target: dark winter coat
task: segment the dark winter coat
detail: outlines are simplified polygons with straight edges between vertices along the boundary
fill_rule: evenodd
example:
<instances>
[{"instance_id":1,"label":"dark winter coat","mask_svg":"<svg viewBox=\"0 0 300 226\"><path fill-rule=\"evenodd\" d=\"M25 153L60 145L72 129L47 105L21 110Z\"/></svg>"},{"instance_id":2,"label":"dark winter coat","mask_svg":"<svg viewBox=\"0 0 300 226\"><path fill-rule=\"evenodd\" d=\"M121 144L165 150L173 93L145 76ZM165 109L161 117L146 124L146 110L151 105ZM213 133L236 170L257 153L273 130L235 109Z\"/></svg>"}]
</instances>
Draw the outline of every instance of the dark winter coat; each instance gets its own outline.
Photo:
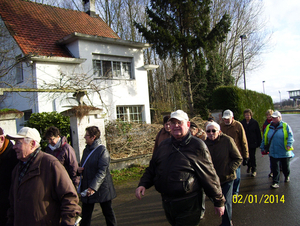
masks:
<instances>
[{"instance_id":1,"label":"dark winter coat","mask_svg":"<svg viewBox=\"0 0 300 226\"><path fill-rule=\"evenodd\" d=\"M50 154L56 157L66 169L72 181L75 186L78 186L79 182L79 178L77 175L78 162L77 161L75 152L71 145L68 144L66 137L62 137L61 139L61 143L60 147L52 151L49 147L49 146L46 147L45 152Z\"/></svg>"},{"instance_id":2,"label":"dark winter coat","mask_svg":"<svg viewBox=\"0 0 300 226\"><path fill-rule=\"evenodd\" d=\"M170 132L166 131L165 128L162 128L158 133L156 137L155 142L153 153L154 153L157 148L162 141L170 137L171 137L171 136Z\"/></svg>"},{"instance_id":3,"label":"dark winter coat","mask_svg":"<svg viewBox=\"0 0 300 226\"><path fill-rule=\"evenodd\" d=\"M24 163L19 162L14 169L12 176L12 183L10 195L10 202L11 206L8 212L8 223L17 226L56 226L60 225L60 219L62 225L74 225L76 216L81 213L81 209L78 204L79 200L74 186L62 164L53 156L40 151L35 158L19 184L19 165Z\"/></svg>"},{"instance_id":4,"label":"dark winter coat","mask_svg":"<svg viewBox=\"0 0 300 226\"><path fill-rule=\"evenodd\" d=\"M108 151L104 145L101 145L101 139L96 139L92 145L87 145L83 152L82 160L81 161L81 166L85 161L85 160L92 150L96 148L96 149L93 153L88 159L84 166L84 169L82 175L82 179L80 189L80 191L84 191L85 189L90 188L96 192L94 194L88 197L81 197L82 203L100 203L108 201L114 199L116 196L116 192L113 183L109 168L110 160L110 155Z\"/></svg>"},{"instance_id":5,"label":"dark winter coat","mask_svg":"<svg viewBox=\"0 0 300 226\"><path fill-rule=\"evenodd\" d=\"M205 142L210 152L214 166L218 175L220 179L220 183L223 184L227 182L233 181L236 177L236 170L240 165L242 163L243 159L233 139L225 134L221 133L217 139L213 141L207 138Z\"/></svg>"},{"instance_id":6,"label":"dark winter coat","mask_svg":"<svg viewBox=\"0 0 300 226\"><path fill-rule=\"evenodd\" d=\"M11 174L15 166L19 161L16 156L16 152L12 149L13 145L12 142L7 140L8 144L6 148L2 154L0 156L0 225L5 225L7 220L7 211L9 207L9 201L8 196L9 198L9 192L11 184Z\"/></svg>"},{"instance_id":7,"label":"dark winter coat","mask_svg":"<svg viewBox=\"0 0 300 226\"><path fill-rule=\"evenodd\" d=\"M223 197L219 179L213 165L211 157L207 147L202 140L193 136L189 133L180 141L175 139L173 136L163 141L153 155L149 166L140 180L139 186L143 186L147 189L154 185L157 191L160 192L164 200L172 200L183 199L191 197L203 189L207 196L211 198L217 207L224 206L225 200L224 195Z\"/></svg>"},{"instance_id":8,"label":"dark winter coat","mask_svg":"<svg viewBox=\"0 0 300 226\"><path fill-rule=\"evenodd\" d=\"M246 119L243 119L241 122L241 123L243 126L246 134L248 145L248 147L252 149L253 148L257 148L260 146L262 139L260 128L258 122L252 118L251 118L248 124L247 125Z\"/></svg>"}]
</instances>

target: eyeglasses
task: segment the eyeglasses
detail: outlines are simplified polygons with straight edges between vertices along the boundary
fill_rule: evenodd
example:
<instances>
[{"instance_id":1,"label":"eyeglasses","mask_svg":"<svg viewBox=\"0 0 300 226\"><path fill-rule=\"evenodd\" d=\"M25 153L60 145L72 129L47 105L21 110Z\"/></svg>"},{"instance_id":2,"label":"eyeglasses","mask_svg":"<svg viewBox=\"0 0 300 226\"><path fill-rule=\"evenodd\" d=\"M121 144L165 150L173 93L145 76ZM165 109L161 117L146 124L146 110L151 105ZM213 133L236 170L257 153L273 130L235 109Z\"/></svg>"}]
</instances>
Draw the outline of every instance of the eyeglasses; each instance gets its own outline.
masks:
<instances>
[{"instance_id":1,"label":"eyeglasses","mask_svg":"<svg viewBox=\"0 0 300 226\"><path fill-rule=\"evenodd\" d=\"M217 132L217 130L213 129L211 130L206 130L207 134L208 133L212 132L213 133Z\"/></svg>"}]
</instances>

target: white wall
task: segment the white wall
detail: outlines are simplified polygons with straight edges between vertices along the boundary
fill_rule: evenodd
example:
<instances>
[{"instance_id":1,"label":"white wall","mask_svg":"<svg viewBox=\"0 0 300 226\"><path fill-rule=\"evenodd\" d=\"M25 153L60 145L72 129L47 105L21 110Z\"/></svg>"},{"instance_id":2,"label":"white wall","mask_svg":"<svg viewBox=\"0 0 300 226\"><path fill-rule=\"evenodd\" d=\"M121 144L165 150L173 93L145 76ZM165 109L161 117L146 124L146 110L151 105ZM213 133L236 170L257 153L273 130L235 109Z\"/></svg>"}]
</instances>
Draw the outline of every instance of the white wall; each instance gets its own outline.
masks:
<instances>
[{"instance_id":1,"label":"white wall","mask_svg":"<svg viewBox=\"0 0 300 226\"><path fill-rule=\"evenodd\" d=\"M41 85L46 84L57 83L59 77L61 72L68 74L74 75L83 73L91 76L93 72L92 59L94 54L104 54L115 56L131 57L134 59L132 65L134 79L114 79L108 80L104 79L94 80L100 88L109 87L101 91L100 94L104 103L103 105L97 93L88 93L89 97L95 107L102 108L108 120L116 120L116 106L120 105L124 106L129 105L140 105L144 106L143 120L147 123L151 123L148 88L147 72L142 66L144 65L143 58L143 50L141 49L116 45L112 45L102 44L98 42L91 42L84 40L79 40L67 45L69 49L75 57L85 58L87 60L81 64L62 63L34 61L31 65L23 62L24 82L14 87L46 88ZM50 112L54 111L61 112L66 110L76 104L75 99L67 100L67 96L72 97L71 93L67 94L39 93L27 92L17 93L7 93L7 98L0 103L0 108L14 108L21 111L32 109L32 113L45 112ZM18 131L23 126L24 120L20 118L17 122ZM8 74L8 78L14 78L16 71L15 69ZM17 55L23 52L18 48L12 52ZM84 98L86 104L90 104L88 98ZM13 37L10 41L14 42Z\"/></svg>"},{"instance_id":2,"label":"white wall","mask_svg":"<svg viewBox=\"0 0 300 226\"><path fill-rule=\"evenodd\" d=\"M144 119L147 123L151 123L148 88L147 71L142 68L143 64L143 53L141 49L130 49L120 46L109 46L95 42L77 41L68 45L68 46L73 54L77 57L88 59L80 65L73 65L60 63L38 62L36 64L36 68L37 78L40 83L53 83L56 77L57 79L61 71L67 73L67 71L80 74L84 73L91 76L93 72L92 62L93 58L93 53L102 54L107 54L117 56L134 57L133 66L134 79L114 79L108 80L104 79L100 79L93 81L100 87L105 89L100 92L101 98L104 102L104 106L102 103L97 93L89 93L89 99L92 100L93 106L103 109L109 120L116 120L116 105L143 105L145 108ZM67 110L66 106L68 105L68 101L65 100L67 94L62 94L54 96L47 94L39 93L38 97L39 101L39 112L49 112L55 110L59 112ZM84 97L85 103L90 104L88 99ZM70 106L76 102L71 99L69 106ZM49 96L51 96L52 101L49 100ZM70 93L69 96L73 96ZM62 103L61 99L64 99Z\"/></svg>"}]
</instances>

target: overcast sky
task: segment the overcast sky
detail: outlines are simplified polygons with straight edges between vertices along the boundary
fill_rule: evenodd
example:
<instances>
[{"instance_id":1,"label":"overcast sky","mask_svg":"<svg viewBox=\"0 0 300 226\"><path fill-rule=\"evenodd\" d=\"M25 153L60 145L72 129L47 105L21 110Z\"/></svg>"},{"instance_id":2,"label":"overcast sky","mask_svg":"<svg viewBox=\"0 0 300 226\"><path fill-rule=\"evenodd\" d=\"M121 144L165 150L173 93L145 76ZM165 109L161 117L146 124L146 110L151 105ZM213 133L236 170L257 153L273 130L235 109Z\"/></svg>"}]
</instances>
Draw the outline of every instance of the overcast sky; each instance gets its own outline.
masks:
<instances>
[{"instance_id":1,"label":"overcast sky","mask_svg":"<svg viewBox=\"0 0 300 226\"><path fill-rule=\"evenodd\" d=\"M273 32L272 41L272 49L269 53L262 55L263 64L259 69L254 72L249 73L247 78L247 71L246 74L246 88L252 90L259 92L263 92L263 81L265 81L264 85L265 93L271 96L274 102L279 102L281 94L281 100L288 99L289 97L287 90L300 90L300 18L299 14L300 10L300 0L288 0L284 1L280 0L263 0L265 7L265 15L268 20L268 25ZM244 88L243 83L239 87Z\"/></svg>"}]
</instances>

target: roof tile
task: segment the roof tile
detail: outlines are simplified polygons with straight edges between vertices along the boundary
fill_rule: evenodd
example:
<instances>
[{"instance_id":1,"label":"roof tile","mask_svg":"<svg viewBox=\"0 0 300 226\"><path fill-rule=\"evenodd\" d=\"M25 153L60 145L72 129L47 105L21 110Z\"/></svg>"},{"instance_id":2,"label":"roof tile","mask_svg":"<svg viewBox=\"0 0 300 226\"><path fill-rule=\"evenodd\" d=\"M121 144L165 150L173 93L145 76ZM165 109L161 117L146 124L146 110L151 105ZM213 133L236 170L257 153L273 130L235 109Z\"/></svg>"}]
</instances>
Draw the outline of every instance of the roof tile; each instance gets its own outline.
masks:
<instances>
[{"instance_id":1,"label":"roof tile","mask_svg":"<svg viewBox=\"0 0 300 226\"><path fill-rule=\"evenodd\" d=\"M44 56L71 57L69 52L61 46L57 44L57 41L75 32L90 35L118 39L120 39L118 35L99 17L92 17L83 12L60 8L42 4L19 0L0 0L0 14L7 27L25 55L28 54L34 54Z\"/></svg>"}]
</instances>

